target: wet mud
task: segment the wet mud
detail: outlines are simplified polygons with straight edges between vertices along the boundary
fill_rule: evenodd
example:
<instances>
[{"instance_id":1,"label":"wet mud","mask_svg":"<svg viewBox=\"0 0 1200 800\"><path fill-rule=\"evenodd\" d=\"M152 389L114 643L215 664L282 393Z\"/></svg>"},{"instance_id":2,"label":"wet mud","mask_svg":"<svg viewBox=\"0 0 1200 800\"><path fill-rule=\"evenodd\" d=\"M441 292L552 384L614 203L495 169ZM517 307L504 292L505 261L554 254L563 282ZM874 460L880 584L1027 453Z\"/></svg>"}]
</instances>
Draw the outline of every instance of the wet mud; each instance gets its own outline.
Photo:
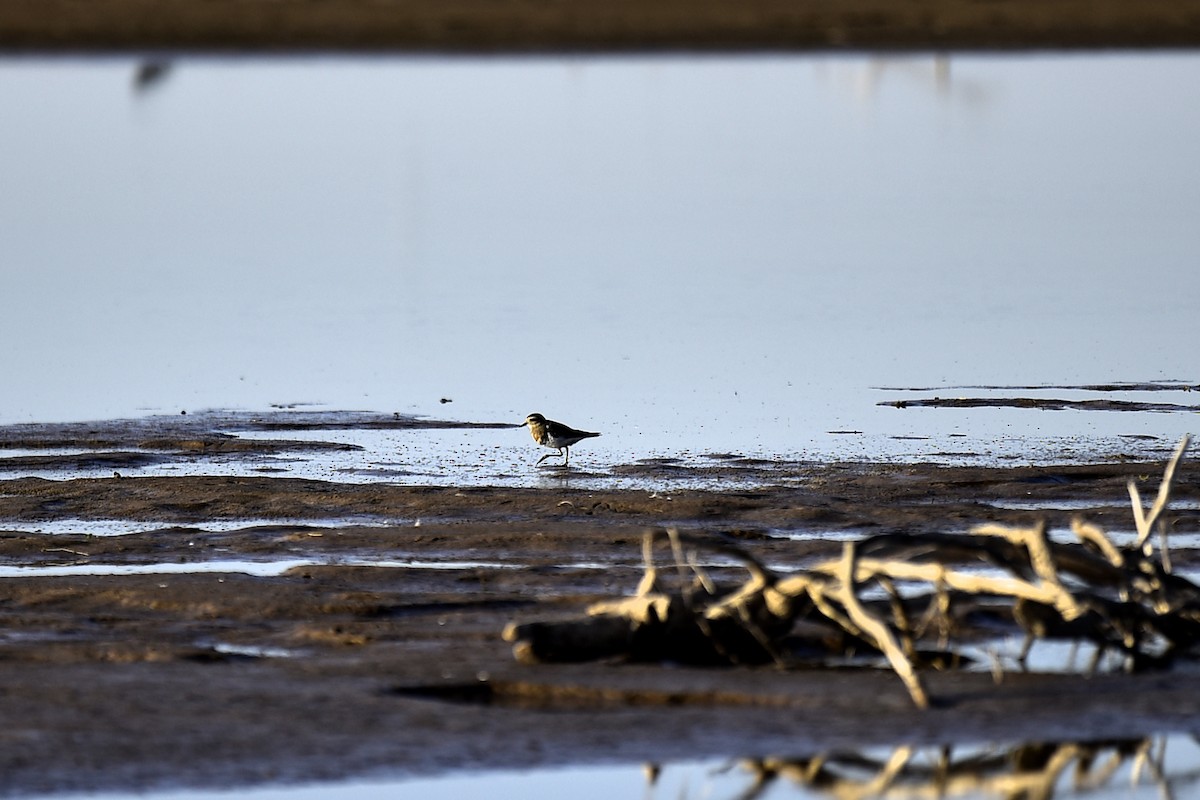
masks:
<instances>
[{"instance_id":1,"label":"wet mud","mask_svg":"<svg viewBox=\"0 0 1200 800\"><path fill-rule=\"evenodd\" d=\"M1135 737L1200 728L1200 702L1187 667L1133 675L955 671L927 674L932 708L918 711L895 674L869 666L699 668L614 662L528 666L516 663L500 634L508 622L578 615L590 602L630 595L641 577L643 531L668 525L693 534L726 536L782 572L838 555L846 537L963 531L984 521L1065 529L1076 514L1113 531L1132 529L1126 483L1133 479L1147 498L1157 490L1162 461L1133 449L1124 460L1036 467L961 467L915 464L770 462L721 453L694 463L660 460L621 467L648 477L697 469L750 488L729 491L596 490L544 485L530 488L409 486L373 481L351 483L259 475L142 476L131 461L119 477L73 478L68 460L57 477L21 477L21 463L42 448L172 456L208 442L226 450L211 457L250 459L296 445L288 430L417 424L403 418L278 416L166 418L76 426L12 426L0 430L0 586L0 772L5 793L244 784L439 773L444 770L777 755L881 745ZM1177 570L1200 567L1200 472L1185 459L1175 479L1171 558ZM127 522L129 533L99 536L97 524ZM718 561L706 566L717 579L738 569ZM344 446L305 438L304 447ZM266 436L241 439L238 426Z\"/></svg>"},{"instance_id":2,"label":"wet mud","mask_svg":"<svg viewBox=\"0 0 1200 800\"><path fill-rule=\"evenodd\" d=\"M1002 408L1035 409L1053 411L1074 410L1079 411L1120 412L1193 413L1200 411L1200 404L1154 401L1110 396L1162 392L1189 394L1200 388L1183 381L1160 382L1123 382L1107 384L1021 386L967 386L912 388L881 388L880 391L919 393L954 391L956 396L910 397L881 401L878 405L899 408ZM1064 392L1096 394L1100 397L1064 398L1012 394L1015 392ZM976 396L963 396L963 392L970 392Z\"/></svg>"},{"instance_id":3,"label":"wet mud","mask_svg":"<svg viewBox=\"0 0 1200 800\"><path fill-rule=\"evenodd\" d=\"M1107 399L1096 399L1076 400L1070 399L1014 397L950 398L932 397L885 401L878 404L900 408L1015 408L1059 411L1064 410L1148 412L1176 413L1181 412L1200 412L1200 405Z\"/></svg>"}]
</instances>

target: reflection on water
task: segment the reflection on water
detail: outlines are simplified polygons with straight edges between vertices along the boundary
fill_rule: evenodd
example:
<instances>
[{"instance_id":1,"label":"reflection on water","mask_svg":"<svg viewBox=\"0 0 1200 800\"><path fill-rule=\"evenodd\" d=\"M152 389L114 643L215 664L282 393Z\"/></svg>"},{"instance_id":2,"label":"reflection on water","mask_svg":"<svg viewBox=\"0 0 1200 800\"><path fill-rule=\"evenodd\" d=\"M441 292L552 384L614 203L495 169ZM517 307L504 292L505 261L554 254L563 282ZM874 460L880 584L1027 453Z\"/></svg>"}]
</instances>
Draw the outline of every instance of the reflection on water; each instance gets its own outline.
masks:
<instances>
[{"instance_id":1,"label":"reflection on water","mask_svg":"<svg viewBox=\"0 0 1200 800\"><path fill-rule=\"evenodd\" d=\"M1188 348L1152 346L1199 339L1200 241L1193 233L1200 120L1200 56L1167 55L892 58L791 56L497 59L85 60L11 59L0 63L0 105L11 110L0 133L0 267L5 273L6 314L0 318L5 386L0 422L109 418L145 412L315 402L334 408L518 421L534 410L604 432L604 445L645 457L687 449L795 454L872 448L888 436L903 436L917 456L938 447L920 441L968 431L982 438L1152 433L1174 442L1188 423L1176 416L876 408L871 386L1070 384L1195 378ZM829 434L861 430L865 444Z\"/></svg>"},{"instance_id":2,"label":"reflection on water","mask_svg":"<svg viewBox=\"0 0 1200 800\"><path fill-rule=\"evenodd\" d=\"M650 800L790 798L794 800L900 798L1071 800L1093 799L1180 798L1193 796L1200 782L1200 750L1191 736L1169 736L1096 741L1031 742L1012 745L876 748L860 751L830 751L803 756L745 759L735 762L697 762L665 765L557 768L518 772L487 771L435 778L372 783L352 782L302 787L240 790L237 794L257 800L314 800L334 797L359 800L401 796L446 799L555 797L588 798L642 797ZM180 792L138 795L152 799L207 800L228 796L221 792Z\"/></svg>"},{"instance_id":3,"label":"reflection on water","mask_svg":"<svg viewBox=\"0 0 1200 800\"><path fill-rule=\"evenodd\" d=\"M133 87L136 93L143 93L162 85L169 76L173 64L169 61L157 59L150 59L138 64L133 79Z\"/></svg>"},{"instance_id":4,"label":"reflection on water","mask_svg":"<svg viewBox=\"0 0 1200 800\"><path fill-rule=\"evenodd\" d=\"M989 98L988 82L979 82L969 78L952 80L950 56L938 55L931 57L916 57L910 56L892 57L878 56L848 64L841 61L821 61L817 74L839 88L845 87L860 104L870 107L885 89L885 83L897 79L935 93L944 101L967 103L987 103Z\"/></svg>"},{"instance_id":5,"label":"reflection on water","mask_svg":"<svg viewBox=\"0 0 1200 800\"><path fill-rule=\"evenodd\" d=\"M1103 796L1120 790L1122 796L1134 796L1137 788L1145 789L1145 796L1169 797L1194 791L1200 778L1194 741L1188 742L1192 766L1173 774L1166 766L1167 740L1150 738L1108 741L1027 743L1008 747L946 747L929 751L905 746L880 755L864 753L826 753L802 758L771 758L746 762L745 767L753 777L753 786L739 797L761 797L774 783L786 781L817 796L837 798L924 798L1059 798Z\"/></svg>"}]
</instances>

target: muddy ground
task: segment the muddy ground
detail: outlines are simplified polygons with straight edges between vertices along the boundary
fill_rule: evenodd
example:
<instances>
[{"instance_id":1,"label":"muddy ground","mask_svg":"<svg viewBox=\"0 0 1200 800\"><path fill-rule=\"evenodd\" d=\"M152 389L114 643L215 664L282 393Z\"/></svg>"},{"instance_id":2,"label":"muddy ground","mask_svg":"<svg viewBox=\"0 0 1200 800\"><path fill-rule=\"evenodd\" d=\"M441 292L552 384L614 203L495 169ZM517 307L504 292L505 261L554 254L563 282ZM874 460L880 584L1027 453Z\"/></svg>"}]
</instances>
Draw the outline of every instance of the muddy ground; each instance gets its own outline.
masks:
<instances>
[{"instance_id":1,"label":"muddy ground","mask_svg":"<svg viewBox=\"0 0 1200 800\"><path fill-rule=\"evenodd\" d=\"M742 471L763 471L757 488L723 492L586 491L567 488L435 488L374 482L338 483L280 477L139 477L136 463L125 463L119 477L70 478L80 455L63 455L62 448L126 459L188 457L223 448L244 459L301 446L285 438L248 441L176 421L98 426L20 426L3 429L0 479L0 567L64 567L67 575L9 575L0 579L0 790L8 793L256 783L602 762L666 762L711 757L790 755L887 744L1115 738L1200 730L1200 701L1189 666L1140 674L1061 675L956 671L926 674L934 708L918 711L895 675L872 667L712 668L618 663L518 665L500 634L507 622L571 617L592 601L632 594L640 576L642 532L661 525L729 537L784 572L839 554L844 536L964 530L980 522L1068 524L1074 513L1113 530L1131 529L1125 483L1132 478L1152 496L1163 465L1134 451L1115 463L1006 468L860 464L769 464L726 457L705 466L635 464L647 477L697 468L745 480ZM1172 531L1186 543L1200 531L1200 472L1185 461L1177 477ZM303 562L267 575L198 571L206 561L278 562L288 558ZM86 565L133 565L174 564L180 573L88 575L68 572ZM114 536L89 535L88 520L136 520L143 532ZM20 477L39 447L63 472L60 479ZM1200 566L1200 553L1183 547L1171 551L1177 570ZM715 567L717 577L738 577L736 568ZM380 418L378 425L418 423Z\"/></svg>"}]
</instances>

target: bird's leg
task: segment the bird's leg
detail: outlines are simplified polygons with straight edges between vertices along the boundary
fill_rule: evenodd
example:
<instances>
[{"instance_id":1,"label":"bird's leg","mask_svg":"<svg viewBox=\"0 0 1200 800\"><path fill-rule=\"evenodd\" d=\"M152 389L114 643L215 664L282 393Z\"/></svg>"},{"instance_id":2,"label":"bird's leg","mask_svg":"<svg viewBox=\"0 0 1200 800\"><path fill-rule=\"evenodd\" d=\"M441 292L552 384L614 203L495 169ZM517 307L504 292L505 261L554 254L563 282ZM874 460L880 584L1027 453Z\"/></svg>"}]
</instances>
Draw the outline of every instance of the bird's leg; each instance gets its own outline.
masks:
<instances>
[{"instance_id":1,"label":"bird's leg","mask_svg":"<svg viewBox=\"0 0 1200 800\"><path fill-rule=\"evenodd\" d=\"M548 453L540 458L536 464L539 465L546 459L558 456L558 457L562 457L566 448L557 448L557 453ZM568 454L569 459L569 450L567 450Z\"/></svg>"},{"instance_id":2,"label":"bird's leg","mask_svg":"<svg viewBox=\"0 0 1200 800\"><path fill-rule=\"evenodd\" d=\"M564 466L569 466L569 447L564 447L565 457Z\"/></svg>"}]
</instances>

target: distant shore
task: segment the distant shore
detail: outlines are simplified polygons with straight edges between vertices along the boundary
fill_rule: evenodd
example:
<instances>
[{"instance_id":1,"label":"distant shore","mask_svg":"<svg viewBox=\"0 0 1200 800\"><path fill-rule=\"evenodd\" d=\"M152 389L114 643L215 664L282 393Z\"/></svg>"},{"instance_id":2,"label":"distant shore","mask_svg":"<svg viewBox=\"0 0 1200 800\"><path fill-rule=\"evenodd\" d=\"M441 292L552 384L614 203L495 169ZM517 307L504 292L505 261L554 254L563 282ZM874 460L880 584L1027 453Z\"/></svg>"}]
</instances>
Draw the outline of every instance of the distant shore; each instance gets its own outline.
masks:
<instances>
[{"instance_id":1,"label":"distant shore","mask_svg":"<svg viewBox=\"0 0 1200 800\"><path fill-rule=\"evenodd\" d=\"M721 51L1182 48L1200 45L1200 0L1088 0L1057 0L915 0L901 4L884 0L744 0L610 0L606 2L564 2L557 0L216 0L94 0L84 3L61 0L6 0L0 4L0 50L48 52L191 51L277 52L336 51L499 53L659 51L684 50Z\"/></svg>"}]
</instances>

